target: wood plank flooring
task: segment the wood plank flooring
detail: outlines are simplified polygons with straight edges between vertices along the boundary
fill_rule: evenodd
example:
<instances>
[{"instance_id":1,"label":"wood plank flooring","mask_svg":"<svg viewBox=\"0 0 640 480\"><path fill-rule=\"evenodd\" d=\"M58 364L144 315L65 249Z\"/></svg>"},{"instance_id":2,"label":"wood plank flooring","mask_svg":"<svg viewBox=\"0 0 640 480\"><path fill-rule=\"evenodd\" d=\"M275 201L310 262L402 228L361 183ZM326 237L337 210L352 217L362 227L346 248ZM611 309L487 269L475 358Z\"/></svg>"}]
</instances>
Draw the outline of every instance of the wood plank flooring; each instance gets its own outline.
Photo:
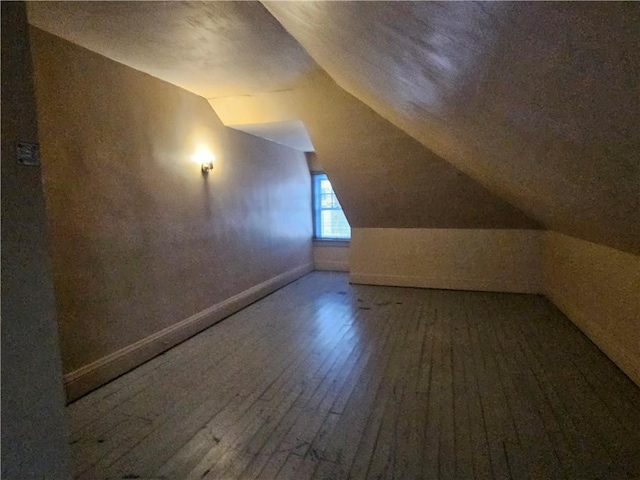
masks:
<instances>
[{"instance_id":1,"label":"wood plank flooring","mask_svg":"<svg viewBox=\"0 0 640 480\"><path fill-rule=\"evenodd\" d=\"M552 305L540 296L349 285L346 273L315 272L269 296L74 403L68 407L74 477L80 479L372 479L385 478L408 479L640 479L640 390Z\"/></svg>"}]
</instances>

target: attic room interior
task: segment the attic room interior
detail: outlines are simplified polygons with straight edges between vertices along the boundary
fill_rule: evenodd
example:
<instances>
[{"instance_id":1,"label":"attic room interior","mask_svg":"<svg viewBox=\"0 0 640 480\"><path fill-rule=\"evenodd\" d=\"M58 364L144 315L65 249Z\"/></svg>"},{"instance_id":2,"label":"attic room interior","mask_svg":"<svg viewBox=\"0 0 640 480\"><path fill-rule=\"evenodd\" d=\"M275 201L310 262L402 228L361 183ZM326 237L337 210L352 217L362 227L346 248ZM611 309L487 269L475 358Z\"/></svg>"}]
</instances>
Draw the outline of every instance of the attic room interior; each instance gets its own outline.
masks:
<instances>
[{"instance_id":1,"label":"attic room interior","mask_svg":"<svg viewBox=\"0 0 640 480\"><path fill-rule=\"evenodd\" d=\"M2 479L285 479L392 478L455 479L512 478L640 479L640 4L632 2L2 2L2 460Z\"/></svg>"}]
</instances>

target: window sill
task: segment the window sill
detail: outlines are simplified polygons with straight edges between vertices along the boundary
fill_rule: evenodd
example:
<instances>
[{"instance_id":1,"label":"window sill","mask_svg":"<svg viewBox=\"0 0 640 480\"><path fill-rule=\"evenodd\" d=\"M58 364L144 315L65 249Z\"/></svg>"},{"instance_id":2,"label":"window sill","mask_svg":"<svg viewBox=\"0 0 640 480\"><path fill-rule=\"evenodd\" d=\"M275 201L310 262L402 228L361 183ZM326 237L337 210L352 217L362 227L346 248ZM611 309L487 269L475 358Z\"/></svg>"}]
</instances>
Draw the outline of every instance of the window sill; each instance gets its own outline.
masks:
<instances>
[{"instance_id":1,"label":"window sill","mask_svg":"<svg viewBox=\"0 0 640 480\"><path fill-rule=\"evenodd\" d=\"M327 239L313 238L312 241L314 246L323 246L344 247L348 247L350 244L350 240L340 239Z\"/></svg>"}]
</instances>

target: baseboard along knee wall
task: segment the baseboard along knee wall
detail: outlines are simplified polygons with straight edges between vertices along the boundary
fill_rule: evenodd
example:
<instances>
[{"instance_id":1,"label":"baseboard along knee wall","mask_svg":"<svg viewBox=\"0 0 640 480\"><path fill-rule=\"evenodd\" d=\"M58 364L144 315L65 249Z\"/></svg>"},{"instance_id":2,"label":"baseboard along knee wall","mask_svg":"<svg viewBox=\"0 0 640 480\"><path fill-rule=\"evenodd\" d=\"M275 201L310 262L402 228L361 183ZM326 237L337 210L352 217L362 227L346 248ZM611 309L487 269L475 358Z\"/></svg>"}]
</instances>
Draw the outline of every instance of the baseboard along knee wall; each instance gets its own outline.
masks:
<instances>
[{"instance_id":1,"label":"baseboard along knee wall","mask_svg":"<svg viewBox=\"0 0 640 480\"><path fill-rule=\"evenodd\" d=\"M158 355L260 299L307 274L313 270L313 265L309 263L290 270L248 289L162 330L78 369L64 375L64 381L69 402L76 399Z\"/></svg>"}]
</instances>

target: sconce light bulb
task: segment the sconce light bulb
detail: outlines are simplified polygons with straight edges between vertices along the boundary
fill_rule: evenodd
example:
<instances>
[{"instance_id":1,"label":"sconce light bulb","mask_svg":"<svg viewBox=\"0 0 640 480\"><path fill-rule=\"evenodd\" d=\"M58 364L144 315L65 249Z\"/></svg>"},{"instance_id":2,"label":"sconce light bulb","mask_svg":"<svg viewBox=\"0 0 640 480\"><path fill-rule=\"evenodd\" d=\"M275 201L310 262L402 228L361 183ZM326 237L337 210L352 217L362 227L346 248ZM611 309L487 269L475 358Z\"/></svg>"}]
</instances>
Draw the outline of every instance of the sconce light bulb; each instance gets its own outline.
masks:
<instances>
[{"instance_id":1,"label":"sconce light bulb","mask_svg":"<svg viewBox=\"0 0 640 480\"><path fill-rule=\"evenodd\" d=\"M206 174L213 169L213 164L215 160L215 156L210 151L205 148L200 148L192 157L193 161L201 165L201 169L204 174Z\"/></svg>"}]
</instances>

